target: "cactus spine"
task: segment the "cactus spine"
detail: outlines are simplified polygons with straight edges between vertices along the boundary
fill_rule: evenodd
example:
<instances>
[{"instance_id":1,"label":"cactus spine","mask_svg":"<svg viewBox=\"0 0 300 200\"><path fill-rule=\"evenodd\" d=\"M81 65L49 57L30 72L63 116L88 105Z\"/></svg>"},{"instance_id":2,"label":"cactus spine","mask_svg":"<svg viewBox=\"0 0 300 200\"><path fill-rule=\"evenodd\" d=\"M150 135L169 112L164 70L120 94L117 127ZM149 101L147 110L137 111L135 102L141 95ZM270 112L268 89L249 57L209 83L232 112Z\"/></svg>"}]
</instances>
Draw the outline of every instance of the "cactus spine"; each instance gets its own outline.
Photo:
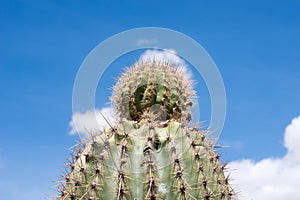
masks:
<instances>
[{"instance_id":1,"label":"cactus spine","mask_svg":"<svg viewBox=\"0 0 300 200\"><path fill-rule=\"evenodd\" d=\"M173 200L182 199L232 199L233 192L224 173L225 166L220 164L219 155L214 152L211 142L206 137L208 132L191 127L189 122L191 118L190 109L192 105L192 99L194 92L191 87L191 82L185 79L184 75L180 69L166 63L152 61L154 62L139 62L127 70L120 78L114 88L112 99L118 119L118 123L106 130L94 134L80 145L79 149L75 153L73 161L69 164L71 168L65 177L60 189L61 195L56 199L63 200L95 200L118 199L137 200L148 199L152 200L159 199Z\"/></svg>"}]
</instances>

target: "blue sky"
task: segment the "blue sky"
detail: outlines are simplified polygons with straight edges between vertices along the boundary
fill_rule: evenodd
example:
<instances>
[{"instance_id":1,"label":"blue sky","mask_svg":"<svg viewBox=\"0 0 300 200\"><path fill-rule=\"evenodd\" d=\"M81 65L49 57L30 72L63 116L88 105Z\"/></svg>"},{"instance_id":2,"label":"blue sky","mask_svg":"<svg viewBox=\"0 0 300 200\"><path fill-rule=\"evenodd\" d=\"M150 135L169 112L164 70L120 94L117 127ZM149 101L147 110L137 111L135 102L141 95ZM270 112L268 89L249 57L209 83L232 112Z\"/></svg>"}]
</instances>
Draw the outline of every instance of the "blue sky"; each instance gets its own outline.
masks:
<instances>
[{"instance_id":1,"label":"blue sky","mask_svg":"<svg viewBox=\"0 0 300 200\"><path fill-rule=\"evenodd\" d=\"M122 1L66 1L12 1L0 0L0 103L1 107L0 124L1 137L0 144L0 199L44 199L46 195L54 192L50 187L56 184L51 180L56 180L63 171L63 164L70 153L68 148L72 146L78 138L68 134L70 130L69 123L72 116L72 90L77 71L81 63L91 50L102 41L119 32L138 27L153 26L169 28L179 31L193 38L205 48L217 65L222 75L227 93L227 117L220 143L232 147L223 151L223 160L230 161L247 158L257 161L266 157L280 157L286 153L283 143L284 129L292 120L300 114L300 61L299 57L300 47L300 25L300 1L219 1L166 1L162 2ZM107 88L113 85L114 81L110 74L97 91L97 106L104 107L110 93ZM135 61L141 52L130 54L116 62L122 66ZM113 68L109 71L117 77L119 69ZM205 102L208 97L203 97Z\"/></svg>"}]
</instances>

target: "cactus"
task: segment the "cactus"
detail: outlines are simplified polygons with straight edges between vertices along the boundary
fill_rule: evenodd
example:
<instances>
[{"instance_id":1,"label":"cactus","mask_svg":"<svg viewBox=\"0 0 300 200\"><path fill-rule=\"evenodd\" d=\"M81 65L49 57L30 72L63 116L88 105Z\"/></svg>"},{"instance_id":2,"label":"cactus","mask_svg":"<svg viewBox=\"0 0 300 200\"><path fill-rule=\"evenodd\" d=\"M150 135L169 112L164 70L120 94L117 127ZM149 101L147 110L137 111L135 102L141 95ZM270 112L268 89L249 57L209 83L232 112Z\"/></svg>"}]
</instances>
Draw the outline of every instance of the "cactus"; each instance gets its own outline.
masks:
<instances>
[{"instance_id":1,"label":"cactus","mask_svg":"<svg viewBox=\"0 0 300 200\"><path fill-rule=\"evenodd\" d=\"M158 199L174 200L179 199L233 199L234 192L228 182L229 178L224 175L225 165L221 165L218 154L214 152L212 141L206 138L208 132L191 126L191 110L194 91L191 86L191 81L185 79L184 73L177 67L164 62L139 62L127 69L119 79L114 89L112 100L118 120L115 126L110 124L110 128L91 135L89 138L79 144L72 161L69 163L70 169L64 178L60 187L60 194L56 199L63 200L88 200L125 199L129 200Z\"/></svg>"}]
</instances>

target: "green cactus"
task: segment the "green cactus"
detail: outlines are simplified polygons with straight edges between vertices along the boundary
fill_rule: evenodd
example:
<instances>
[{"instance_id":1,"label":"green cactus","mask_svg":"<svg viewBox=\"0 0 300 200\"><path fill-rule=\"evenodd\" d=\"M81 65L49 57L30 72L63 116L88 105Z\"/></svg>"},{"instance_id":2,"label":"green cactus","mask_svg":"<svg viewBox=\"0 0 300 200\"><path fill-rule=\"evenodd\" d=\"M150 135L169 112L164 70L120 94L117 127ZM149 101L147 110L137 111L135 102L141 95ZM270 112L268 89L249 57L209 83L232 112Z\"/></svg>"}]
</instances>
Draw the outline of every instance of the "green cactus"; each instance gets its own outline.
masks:
<instances>
[{"instance_id":1,"label":"green cactus","mask_svg":"<svg viewBox=\"0 0 300 200\"><path fill-rule=\"evenodd\" d=\"M184 74L179 68L171 66L167 63L154 62L140 62L127 69L117 82L112 96L112 100L118 119L115 126L110 125L110 129L94 134L79 145L79 149L75 151L74 161L70 162L70 169L60 187L61 194L56 199L63 200L103 200L118 199L137 200L148 199L152 200L159 199L173 200L182 199L233 199L234 192L228 182L228 177L224 176L225 165L220 165L219 155L214 152L212 142L206 138L208 132L190 126L192 100L194 93L191 87L191 82L185 79Z\"/></svg>"}]
</instances>

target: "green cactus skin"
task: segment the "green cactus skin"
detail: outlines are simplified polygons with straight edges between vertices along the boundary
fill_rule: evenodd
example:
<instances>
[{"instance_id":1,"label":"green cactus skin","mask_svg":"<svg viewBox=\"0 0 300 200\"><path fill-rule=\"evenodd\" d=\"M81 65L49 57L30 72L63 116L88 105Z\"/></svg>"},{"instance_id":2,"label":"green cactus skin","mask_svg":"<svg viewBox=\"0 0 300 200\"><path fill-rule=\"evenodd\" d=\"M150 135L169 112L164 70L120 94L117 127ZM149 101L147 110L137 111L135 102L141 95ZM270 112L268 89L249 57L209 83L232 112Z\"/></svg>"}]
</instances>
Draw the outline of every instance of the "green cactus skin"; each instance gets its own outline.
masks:
<instances>
[{"instance_id":1,"label":"green cactus skin","mask_svg":"<svg viewBox=\"0 0 300 200\"><path fill-rule=\"evenodd\" d=\"M220 165L219 155L214 152L212 142L206 138L207 131L191 128L189 121L190 116L187 107L191 106L191 98L194 93L190 86L190 82L184 79L183 75L174 68L165 63L150 62L146 63L139 63L126 71L120 79L114 89L115 93L112 98L119 117L118 124L106 130L94 134L85 141L79 144L80 148L75 152L74 161L70 162L70 171L64 176L64 180L60 187L60 195L56 199L63 200L105 200L118 199L137 200L148 199L152 200L159 199L171 200L200 199L206 200L211 199L227 200L234 198L234 192L229 184L229 178L224 175L225 165ZM151 109L158 104L159 110ZM163 111L165 117L161 117Z\"/></svg>"}]
</instances>

